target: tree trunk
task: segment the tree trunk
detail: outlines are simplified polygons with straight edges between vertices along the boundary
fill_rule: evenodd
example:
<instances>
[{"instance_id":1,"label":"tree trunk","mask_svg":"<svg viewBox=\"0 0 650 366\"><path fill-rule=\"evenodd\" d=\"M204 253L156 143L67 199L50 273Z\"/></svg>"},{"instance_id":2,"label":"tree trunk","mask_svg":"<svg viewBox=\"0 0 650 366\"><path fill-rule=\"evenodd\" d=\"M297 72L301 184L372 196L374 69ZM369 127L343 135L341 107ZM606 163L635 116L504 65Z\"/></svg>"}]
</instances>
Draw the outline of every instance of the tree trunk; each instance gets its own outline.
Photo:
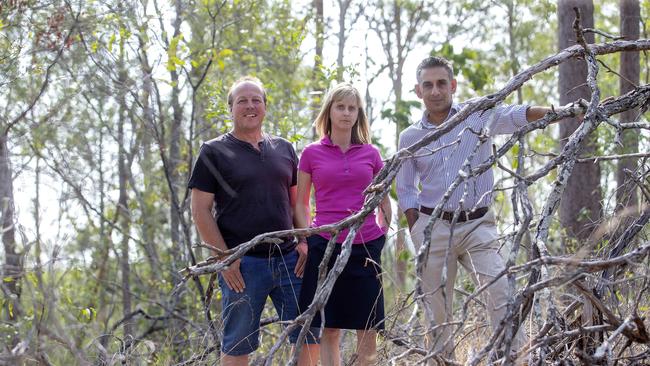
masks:
<instances>
[{"instance_id":1,"label":"tree trunk","mask_svg":"<svg viewBox=\"0 0 650 366\"><path fill-rule=\"evenodd\" d=\"M155 243L155 233L157 229L156 216L154 213L157 209L146 204L146 202L141 202L142 211L151 211L152 214L143 214L142 240L147 260L151 268L152 275L157 282L162 279L160 274L161 262L158 253L158 249ZM148 60L148 56L146 52L146 45L143 41L144 34L140 39L140 63L142 75L142 91L141 100L145 125L143 131L149 131L155 128L155 122L154 111L151 104L153 92L152 70ZM152 139L152 135L147 132L142 134L142 160L141 164L144 171L153 171L155 168L155 154L151 153ZM145 180L145 185L141 195L148 196L152 194L151 189L156 185L149 180Z\"/></svg>"},{"instance_id":2,"label":"tree trunk","mask_svg":"<svg viewBox=\"0 0 650 366\"><path fill-rule=\"evenodd\" d=\"M634 171L637 164L635 159L623 159L618 161L616 174L617 186L616 194L617 210L637 204L637 197L636 186L630 179L626 179L627 176L625 170ZM639 84L640 78L640 61L639 52L633 51L625 51L620 53L620 67L619 71L620 75L619 83L620 93L622 95L632 90ZM627 40L635 40L639 38L640 32L640 5L638 0L620 0L619 4L620 12L620 23L621 35ZM620 154L636 153L638 151L639 135L639 130L625 130L622 135L623 146L617 149ZM631 122L638 119L638 109L631 109L620 114L620 122Z\"/></svg>"},{"instance_id":3,"label":"tree trunk","mask_svg":"<svg viewBox=\"0 0 650 366\"><path fill-rule=\"evenodd\" d=\"M569 179L560 204L560 218L561 224L570 239L585 239L589 236L593 223L597 222L601 216L600 166L596 163L587 163L577 163ZM586 83L587 67L583 59L567 61L559 65L559 84L560 104L563 105L581 98L590 99L590 91ZM575 18L574 7L579 7L583 28L594 28L593 8L593 1L579 0L561 0L558 5L559 43L560 50L575 44L576 35L573 29L573 23ZM560 121L560 135L562 148L566 143L567 139L576 129L580 123L576 118L571 118ZM596 150L596 136L592 135L583 145L580 155L593 156ZM587 33L584 37L588 43L594 43L593 33ZM564 244L570 244L569 240Z\"/></svg>"},{"instance_id":4,"label":"tree trunk","mask_svg":"<svg viewBox=\"0 0 650 366\"><path fill-rule=\"evenodd\" d=\"M170 251L172 284L177 285L182 280L177 271L185 264L190 253L184 253L181 235L181 204L179 196L185 188L180 176L179 169L182 163L181 154L181 139L183 111L180 101L180 93L179 76L177 70L171 70L170 75L172 83L171 99L172 115L169 140L169 156L166 175L169 180L170 198L170 230L171 244ZM185 348L184 343L187 339L182 332L183 323L176 319L172 321L174 352L174 359L179 363L182 359L182 355ZM174 37L179 36L182 19L182 4L180 0L174 2L176 16L174 23ZM171 308L184 312L180 307L181 300L179 292L175 292L171 299Z\"/></svg>"},{"instance_id":5,"label":"tree trunk","mask_svg":"<svg viewBox=\"0 0 650 366\"><path fill-rule=\"evenodd\" d=\"M128 177L128 172L127 155L125 146L127 143L125 137L124 126L126 122L128 108L126 98L127 73L124 63L124 45L122 44L119 65L119 86L119 110L117 131L118 135L118 176L119 192L117 212L118 216L118 222L122 235L120 246L120 262L122 293L122 313L124 317L131 313L130 267L129 250L130 231L131 221L128 206L128 195L127 191ZM133 329L131 321L124 322L124 331L125 339L133 335Z\"/></svg>"},{"instance_id":6,"label":"tree trunk","mask_svg":"<svg viewBox=\"0 0 650 366\"><path fill-rule=\"evenodd\" d=\"M382 9L368 18L369 23L374 24L373 29L379 38L384 50L387 62L387 68L392 84L392 89L395 96L394 110L396 114L402 112L402 96L403 82L402 77L404 65L410 51L419 43L425 41L417 37L419 28L430 17L424 7L425 3L420 1L405 3L406 2L379 3ZM400 253L405 249L406 229L399 224L405 221L402 211L398 209L397 215L398 219L395 247L396 272L398 287L403 288L405 284L406 262L400 259ZM395 148L399 146L399 135L404 126L400 125L399 120L395 117ZM406 20L402 23L402 14Z\"/></svg>"},{"instance_id":7,"label":"tree trunk","mask_svg":"<svg viewBox=\"0 0 650 366\"><path fill-rule=\"evenodd\" d=\"M339 16L338 21L339 25L338 38L337 69L337 82L343 82L344 58L345 46L347 38L346 31L346 26L345 22L351 0L338 0L339 10ZM321 2L321 12L322 10L322 0L317 0ZM322 54L322 48L321 51Z\"/></svg>"},{"instance_id":8,"label":"tree trunk","mask_svg":"<svg viewBox=\"0 0 650 366\"><path fill-rule=\"evenodd\" d=\"M511 74L512 77L516 76L519 72L519 64L517 56L518 52L517 49L518 45L517 43L517 39L515 35L515 28L514 21L518 15L516 11L516 5L512 0L506 3L507 8L508 20L508 34L509 44L508 51L510 64ZM522 88L517 88L517 104L523 104Z\"/></svg>"},{"instance_id":9,"label":"tree trunk","mask_svg":"<svg viewBox=\"0 0 650 366\"><path fill-rule=\"evenodd\" d=\"M561 225L566 234L563 238L563 253L574 253L589 236L595 223L600 219L601 209L600 167L597 162L590 163L576 163L572 172L568 179L560 203L560 219ZM558 5L559 49L563 49L576 43L576 35L573 26L575 18L574 6L579 8L582 28L594 28L593 8L593 2L584 0L561 0ZM586 84L587 74L587 66L584 59L574 59L559 65L559 82L560 104L564 105L580 98L590 99L591 92ZM559 121L562 148L566 143L568 138L578 127L580 123L575 117ZM593 156L596 151L596 131L585 139L579 151L579 155ZM590 354L594 352L594 340L583 337L577 341L577 347L583 352ZM581 324L593 325L593 318L586 312L581 315ZM584 34L586 43L594 43L593 33ZM583 298L584 303L589 304L588 300Z\"/></svg>"},{"instance_id":10,"label":"tree trunk","mask_svg":"<svg viewBox=\"0 0 650 366\"><path fill-rule=\"evenodd\" d=\"M98 170L99 180L98 184L99 192L99 210L101 214L100 220L99 241L100 246L96 256L97 280L97 284L94 290L97 300L97 317L98 323L102 324L104 331L99 337L100 344L106 349L109 341L109 322L112 311L110 310L111 306L108 305L107 294L103 287L109 276L109 263L110 259L109 254L111 249L112 243L110 232L112 232L111 227L107 225L105 218L106 210L106 181L104 173L104 155L105 151L104 146L104 126L100 124L99 133L98 160ZM106 361L106 352L99 351L98 356L98 362L103 365Z\"/></svg>"},{"instance_id":11,"label":"tree trunk","mask_svg":"<svg viewBox=\"0 0 650 366\"><path fill-rule=\"evenodd\" d=\"M313 90L316 92L324 91L325 85L321 85L322 75L322 70L321 72L323 54L324 40L324 9L323 0L313 0L313 8L315 15L315 34L314 36L316 41L314 61L314 65L312 71ZM311 117L311 121L315 121L319 112L320 106L323 96L315 93L312 98L311 107L312 114ZM317 132L315 126L312 125L311 131L312 133L312 140L317 140Z\"/></svg>"},{"instance_id":12,"label":"tree trunk","mask_svg":"<svg viewBox=\"0 0 650 366\"><path fill-rule=\"evenodd\" d=\"M180 150L181 152L181 131L183 114L182 107L180 103L180 90L178 73L175 69L170 72L171 83L173 84L171 95L172 115L169 142L168 179L170 179L170 200L172 203L170 206L170 229L171 245L170 252L172 260L173 280L174 286L181 280L177 273L177 269L183 266L185 256L182 256L180 249L182 246L180 235L180 214L178 209L180 204L178 197L181 190L181 186L179 172L179 168L181 161ZM179 36L182 16L181 11L181 1L175 1L176 17L174 24L174 37Z\"/></svg>"},{"instance_id":13,"label":"tree trunk","mask_svg":"<svg viewBox=\"0 0 650 366\"><path fill-rule=\"evenodd\" d=\"M2 224L1 227L2 239L5 255L5 261L0 280L0 284L3 288L4 298L4 304L2 308L6 321L10 324L16 323L22 313L20 304L21 290L20 281L23 271L23 254L17 250L17 244L15 238L15 224L14 220L15 212L12 173L8 145L8 131L5 130L3 135L0 135L0 208ZM12 337L11 344L14 344L17 339Z\"/></svg>"}]
</instances>

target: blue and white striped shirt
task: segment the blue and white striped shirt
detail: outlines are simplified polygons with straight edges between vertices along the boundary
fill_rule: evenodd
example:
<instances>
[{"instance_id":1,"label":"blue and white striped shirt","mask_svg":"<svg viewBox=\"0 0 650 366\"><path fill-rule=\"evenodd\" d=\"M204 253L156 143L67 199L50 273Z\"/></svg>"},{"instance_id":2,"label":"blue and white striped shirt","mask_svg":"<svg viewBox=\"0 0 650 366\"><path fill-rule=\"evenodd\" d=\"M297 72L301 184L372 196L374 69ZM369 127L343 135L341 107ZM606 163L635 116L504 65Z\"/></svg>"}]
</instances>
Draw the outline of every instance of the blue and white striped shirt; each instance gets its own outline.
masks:
<instances>
[{"instance_id":1,"label":"blue and white striped shirt","mask_svg":"<svg viewBox=\"0 0 650 366\"><path fill-rule=\"evenodd\" d=\"M476 148L481 130L488 136L512 133L527 123L526 115L527 105L502 105L486 111L473 113L453 129L417 152L416 157L405 160L396 178L398 201L402 211L420 206L435 207L442 199L446 191L456 178L466 160ZM458 186L444 206L444 211L453 211L460 206L462 210L471 210L475 208L490 206L494 181L492 170L490 169L477 177L470 177ZM399 140L399 149L407 148L438 127L427 120L426 110L421 119L401 132ZM473 168L485 162L491 155L492 138L488 138L479 148L470 165ZM447 120L461 109L463 105L453 103ZM466 189L468 193L463 197Z\"/></svg>"}]
</instances>

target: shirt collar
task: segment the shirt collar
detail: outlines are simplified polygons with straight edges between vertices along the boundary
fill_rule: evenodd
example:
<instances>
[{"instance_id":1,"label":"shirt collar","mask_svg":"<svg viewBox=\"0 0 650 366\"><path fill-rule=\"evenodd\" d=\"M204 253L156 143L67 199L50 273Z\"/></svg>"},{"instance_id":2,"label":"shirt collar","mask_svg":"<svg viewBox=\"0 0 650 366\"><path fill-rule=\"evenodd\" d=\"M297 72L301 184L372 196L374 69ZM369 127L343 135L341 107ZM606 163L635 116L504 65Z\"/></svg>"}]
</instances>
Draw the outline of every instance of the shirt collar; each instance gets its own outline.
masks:
<instances>
[{"instance_id":1,"label":"shirt collar","mask_svg":"<svg viewBox=\"0 0 650 366\"><path fill-rule=\"evenodd\" d=\"M233 131L230 131L225 134L227 138L228 138L238 144L245 146L250 146L250 143L239 139L231 132ZM266 144L270 142L270 138L269 137L266 133L262 132L262 140L261 140L257 143L261 146Z\"/></svg>"},{"instance_id":2,"label":"shirt collar","mask_svg":"<svg viewBox=\"0 0 650 366\"><path fill-rule=\"evenodd\" d=\"M421 128L428 129L433 129L438 127L438 126L434 124L429 122L427 118L427 113L426 108L423 113L421 118L420 123ZM445 120L446 121L460 110L460 105L456 103L452 103L450 110Z\"/></svg>"},{"instance_id":3,"label":"shirt collar","mask_svg":"<svg viewBox=\"0 0 650 366\"><path fill-rule=\"evenodd\" d=\"M329 136L326 135L320 139L321 143L322 144L326 146L334 146L334 145L331 140Z\"/></svg>"},{"instance_id":4,"label":"shirt collar","mask_svg":"<svg viewBox=\"0 0 650 366\"><path fill-rule=\"evenodd\" d=\"M320 141L322 145L332 147L339 147L333 143L328 135L327 135L323 137ZM350 148L354 148L362 146L362 144L352 144L351 143Z\"/></svg>"}]
</instances>

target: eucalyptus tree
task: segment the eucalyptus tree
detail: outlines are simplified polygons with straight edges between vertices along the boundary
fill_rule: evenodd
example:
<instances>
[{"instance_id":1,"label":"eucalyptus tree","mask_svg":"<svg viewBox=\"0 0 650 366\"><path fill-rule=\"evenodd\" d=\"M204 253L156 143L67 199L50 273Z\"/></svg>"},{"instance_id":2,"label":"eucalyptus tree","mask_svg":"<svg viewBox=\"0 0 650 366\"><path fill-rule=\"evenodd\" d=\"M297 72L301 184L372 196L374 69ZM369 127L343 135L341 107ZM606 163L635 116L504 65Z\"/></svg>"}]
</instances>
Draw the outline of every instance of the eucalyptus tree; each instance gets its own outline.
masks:
<instances>
[{"instance_id":1,"label":"eucalyptus tree","mask_svg":"<svg viewBox=\"0 0 650 366\"><path fill-rule=\"evenodd\" d=\"M77 25L76 17L67 18L63 15L65 7L48 4L17 2L2 3L0 14L0 49L3 53L0 57L0 108L3 112L0 118L0 230L2 238L4 262L0 273L2 294L1 305L2 316L11 327L16 326L23 316L21 280L24 275L25 257L30 248L30 239L22 232L18 230L14 184L16 177L23 171L16 171L14 165L18 150L27 148L24 139L31 129L48 121L41 116L53 116L62 103L61 96L49 94L49 86L58 63L65 56L73 41L72 35ZM19 338L17 329L10 329L7 346L15 345ZM33 29L25 33L24 29ZM19 233L23 240L18 240Z\"/></svg>"},{"instance_id":2,"label":"eucalyptus tree","mask_svg":"<svg viewBox=\"0 0 650 366\"><path fill-rule=\"evenodd\" d=\"M352 0L337 0L338 14L337 20L338 30L336 34L338 46L337 53L336 70L337 80L339 82L343 81L345 68L344 59L346 51L346 46L352 26L363 16L365 7L366 4Z\"/></svg>"},{"instance_id":3,"label":"eucalyptus tree","mask_svg":"<svg viewBox=\"0 0 650 366\"><path fill-rule=\"evenodd\" d=\"M395 148L397 148L399 133L408 126L410 109L419 103L403 102L404 87L403 82L404 67L408 56L415 48L430 42L432 37L424 35L426 31L434 28L433 20L439 10L440 2L424 0L390 1L379 0L371 3L366 9L365 17L371 31L378 39L382 47L384 54L383 62L377 62L378 73L386 73L391 82L392 87L390 91L394 101L393 108L386 108L382 110L381 116L395 123ZM405 230L399 228L404 226L403 214L398 210L398 226L396 244L396 254L404 252L405 244ZM398 255L396 273L400 288L404 285L406 269L406 264Z\"/></svg>"},{"instance_id":4,"label":"eucalyptus tree","mask_svg":"<svg viewBox=\"0 0 650 366\"><path fill-rule=\"evenodd\" d=\"M618 162L616 170L616 197L617 209L639 205L636 184L631 177L636 169L637 163L634 159L623 159ZM640 4L639 0L619 0L620 18L620 36L627 40L635 40L639 38L641 25ZM622 95L632 90L639 85L640 77L640 55L638 51L621 52L619 70L620 75L619 84L620 95ZM639 130L622 131L621 142L622 146L617 150L621 153L626 154L638 152L639 138ZM633 109L621 114L620 119L621 123L638 121L641 111Z\"/></svg>"},{"instance_id":5,"label":"eucalyptus tree","mask_svg":"<svg viewBox=\"0 0 650 366\"><path fill-rule=\"evenodd\" d=\"M322 84L323 76L323 52L325 36L325 31L324 4L323 0L312 0L312 10L314 27L313 32L313 37L315 41L314 56L314 63L311 75L311 79L315 82L312 86L312 99L310 120L315 121L318 113L322 95L326 86ZM312 140L316 138L316 130L313 126L311 133Z\"/></svg>"},{"instance_id":6,"label":"eucalyptus tree","mask_svg":"<svg viewBox=\"0 0 650 366\"><path fill-rule=\"evenodd\" d=\"M601 214L602 195L600 183L600 168L598 163L577 163L570 177L564 193L565 199L561 200L560 217L562 225L566 230L569 238L585 239L589 236L590 226L599 221ZM558 50L576 44L576 33L573 26L575 17L574 6L580 10L583 28L594 28L594 9L593 2L589 0L561 0L558 4ZM583 60L573 60L559 65L559 101L561 105L565 104L580 98L588 99L592 93L586 83L587 71ZM560 122L560 135L561 147L565 144L569 136L576 130L580 123L576 117ZM594 154L597 148L596 138L592 136L587 143L583 144L582 154L589 156ZM594 33L586 33L585 38L588 43L594 43Z\"/></svg>"}]
</instances>

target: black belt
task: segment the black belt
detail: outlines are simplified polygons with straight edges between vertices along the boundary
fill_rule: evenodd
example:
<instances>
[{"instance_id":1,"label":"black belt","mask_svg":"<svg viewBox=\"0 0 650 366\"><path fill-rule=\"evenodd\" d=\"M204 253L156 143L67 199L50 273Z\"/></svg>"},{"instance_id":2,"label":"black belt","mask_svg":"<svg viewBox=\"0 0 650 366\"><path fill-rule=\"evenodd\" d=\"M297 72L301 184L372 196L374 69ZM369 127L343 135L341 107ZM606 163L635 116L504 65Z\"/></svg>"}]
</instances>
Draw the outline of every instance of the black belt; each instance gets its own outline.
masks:
<instances>
[{"instance_id":1,"label":"black belt","mask_svg":"<svg viewBox=\"0 0 650 366\"><path fill-rule=\"evenodd\" d=\"M489 207L482 207L472 211L460 211L456 222L463 222L477 219L482 217L489 211ZM443 211L439 217L447 221L451 222L454 216L454 212L449 212ZM435 209L424 206L420 206L419 211L427 215L431 215Z\"/></svg>"}]
</instances>

